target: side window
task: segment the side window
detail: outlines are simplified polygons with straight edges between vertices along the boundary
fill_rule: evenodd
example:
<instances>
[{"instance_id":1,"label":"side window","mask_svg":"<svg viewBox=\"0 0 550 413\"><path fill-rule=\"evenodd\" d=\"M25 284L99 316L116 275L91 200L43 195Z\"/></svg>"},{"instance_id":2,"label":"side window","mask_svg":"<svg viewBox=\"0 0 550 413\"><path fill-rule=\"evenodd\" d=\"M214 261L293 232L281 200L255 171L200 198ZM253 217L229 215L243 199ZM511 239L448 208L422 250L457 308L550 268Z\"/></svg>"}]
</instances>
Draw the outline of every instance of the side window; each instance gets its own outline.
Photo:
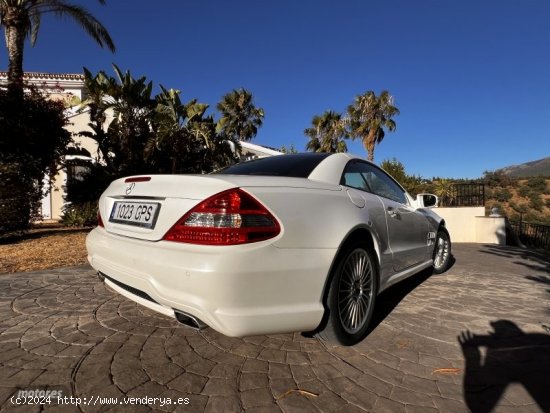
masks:
<instances>
[{"instance_id":1,"label":"side window","mask_svg":"<svg viewBox=\"0 0 550 413\"><path fill-rule=\"evenodd\" d=\"M404 204L408 204L407 198L404 191L384 172L378 168L368 163L359 161L350 161L344 171L341 180L341 184L347 186L370 192L388 199Z\"/></svg>"},{"instance_id":2,"label":"side window","mask_svg":"<svg viewBox=\"0 0 550 413\"><path fill-rule=\"evenodd\" d=\"M359 162L350 161L346 166L341 179L341 185L342 185L358 189L363 191L372 192L369 187L368 181L365 177L365 171L364 164Z\"/></svg>"}]
</instances>

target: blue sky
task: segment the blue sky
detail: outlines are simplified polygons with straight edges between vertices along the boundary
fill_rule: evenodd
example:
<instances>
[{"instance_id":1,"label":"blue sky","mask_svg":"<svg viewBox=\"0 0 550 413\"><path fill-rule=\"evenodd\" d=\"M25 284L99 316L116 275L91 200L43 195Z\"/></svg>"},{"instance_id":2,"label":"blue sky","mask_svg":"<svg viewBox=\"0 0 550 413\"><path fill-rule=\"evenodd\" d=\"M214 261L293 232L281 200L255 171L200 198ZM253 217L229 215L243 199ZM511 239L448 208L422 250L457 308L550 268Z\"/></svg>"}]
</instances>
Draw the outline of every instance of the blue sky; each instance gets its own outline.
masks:
<instances>
[{"instance_id":1,"label":"blue sky","mask_svg":"<svg viewBox=\"0 0 550 413\"><path fill-rule=\"evenodd\" d=\"M304 129L310 125L313 116L329 109L343 112L357 94L385 89L391 92L402 114L396 118L397 131L388 135L375 151L376 162L395 157L403 162L408 172L427 177L435 176L472 178L481 176L484 171L550 156L550 2L546 0L343 0L339 1L315 0L161 0L157 2L138 0L107 0L107 6L82 1L108 28L117 46L116 54L100 48L70 20L44 18L36 47L26 47L24 69L30 71L63 72L82 72L83 66L95 71L106 70L112 74L111 63L168 87L181 90L184 101L195 98L214 107L222 95L235 88L244 87L254 94L256 104L264 108L266 114L264 125L253 142L274 147L293 144L301 151L305 146ZM359 141L347 143L350 152L367 156ZM0 54L0 70L7 69L7 55L4 48Z\"/></svg>"}]
</instances>

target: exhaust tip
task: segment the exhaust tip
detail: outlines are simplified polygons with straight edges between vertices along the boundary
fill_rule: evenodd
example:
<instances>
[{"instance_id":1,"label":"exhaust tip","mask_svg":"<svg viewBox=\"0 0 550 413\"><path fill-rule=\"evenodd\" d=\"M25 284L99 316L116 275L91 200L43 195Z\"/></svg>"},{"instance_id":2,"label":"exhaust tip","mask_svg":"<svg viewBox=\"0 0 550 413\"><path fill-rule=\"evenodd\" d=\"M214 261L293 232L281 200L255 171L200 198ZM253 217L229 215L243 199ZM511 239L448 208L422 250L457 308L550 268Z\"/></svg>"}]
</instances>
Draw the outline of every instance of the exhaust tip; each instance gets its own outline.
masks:
<instances>
[{"instance_id":1,"label":"exhaust tip","mask_svg":"<svg viewBox=\"0 0 550 413\"><path fill-rule=\"evenodd\" d=\"M196 330L201 330L209 326L206 325L206 324L199 319L189 314L179 311L174 311L175 317L179 323Z\"/></svg>"}]
</instances>

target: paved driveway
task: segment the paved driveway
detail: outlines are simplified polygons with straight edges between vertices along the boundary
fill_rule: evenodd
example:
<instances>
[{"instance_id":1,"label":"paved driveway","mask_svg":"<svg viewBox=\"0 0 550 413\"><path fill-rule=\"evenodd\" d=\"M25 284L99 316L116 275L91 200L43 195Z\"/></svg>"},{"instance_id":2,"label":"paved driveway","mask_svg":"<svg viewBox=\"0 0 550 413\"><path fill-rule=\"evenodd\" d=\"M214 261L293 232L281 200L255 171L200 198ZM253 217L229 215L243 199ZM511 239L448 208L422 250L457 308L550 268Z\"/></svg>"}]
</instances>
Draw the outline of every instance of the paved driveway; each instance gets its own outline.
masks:
<instances>
[{"instance_id":1,"label":"paved driveway","mask_svg":"<svg viewBox=\"0 0 550 413\"><path fill-rule=\"evenodd\" d=\"M550 260L515 248L458 244L454 248L456 263L445 275L435 276L422 273L380 295L374 328L364 341L352 348L329 345L297 333L243 338L227 338L209 329L199 333L177 324L174 320L154 313L108 290L87 266L37 272L0 275L0 405L2 410L37 411L181 411L185 412L210 411L318 411L433 412L490 411L496 405L496 411L550 412ZM19 403L28 401L20 391L61 391L62 398L50 397L49 404L15 406L13 395L20 395Z\"/></svg>"}]
</instances>

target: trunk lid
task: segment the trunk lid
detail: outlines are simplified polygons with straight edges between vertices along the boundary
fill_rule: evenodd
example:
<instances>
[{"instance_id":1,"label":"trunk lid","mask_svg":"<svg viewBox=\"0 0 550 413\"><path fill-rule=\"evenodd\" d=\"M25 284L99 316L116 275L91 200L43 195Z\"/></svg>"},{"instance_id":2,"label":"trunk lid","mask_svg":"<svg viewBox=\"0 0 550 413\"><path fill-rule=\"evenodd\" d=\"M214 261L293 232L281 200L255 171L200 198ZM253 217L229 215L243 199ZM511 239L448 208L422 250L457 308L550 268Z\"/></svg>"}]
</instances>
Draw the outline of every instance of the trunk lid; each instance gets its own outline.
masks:
<instances>
[{"instance_id":1,"label":"trunk lid","mask_svg":"<svg viewBox=\"0 0 550 413\"><path fill-rule=\"evenodd\" d=\"M196 205L202 200L226 189L230 189L233 185L227 182L207 176L195 175L147 175L151 179L143 182L126 182L127 177L112 182L100 198L99 207L106 230L111 233L136 238L153 241L159 241L164 235L185 213ZM132 206L136 208L152 208L151 214L156 214L149 223L153 225L151 228L135 223L124 221L124 212L121 208L127 207L127 213L131 210ZM127 218L132 218L131 214L127 214ZM135 212L133 218L137 217Z\"/></svg>"},{"instance_id":2,"label":"trunk lid","mask_svg":"<svg viewBox=\"0 0 550 413\"><path fill-rule=\"evenodd\" d=\"M106 231L119 235L153 241L159 241L174 224L186 213L204 199L231 188L240 187L254 194L254 187L286 187L334 190L340 190L340 187L313 181L303 178L294 178L238 175L147 175L147 177L136 177L122 178L111 183L100 198L99 208ZM137 215L134 210L143 209L145 214L138 214L143 218L148 212L152 218L146 222L136 222Z\"/></svg>"}]
</instances>

